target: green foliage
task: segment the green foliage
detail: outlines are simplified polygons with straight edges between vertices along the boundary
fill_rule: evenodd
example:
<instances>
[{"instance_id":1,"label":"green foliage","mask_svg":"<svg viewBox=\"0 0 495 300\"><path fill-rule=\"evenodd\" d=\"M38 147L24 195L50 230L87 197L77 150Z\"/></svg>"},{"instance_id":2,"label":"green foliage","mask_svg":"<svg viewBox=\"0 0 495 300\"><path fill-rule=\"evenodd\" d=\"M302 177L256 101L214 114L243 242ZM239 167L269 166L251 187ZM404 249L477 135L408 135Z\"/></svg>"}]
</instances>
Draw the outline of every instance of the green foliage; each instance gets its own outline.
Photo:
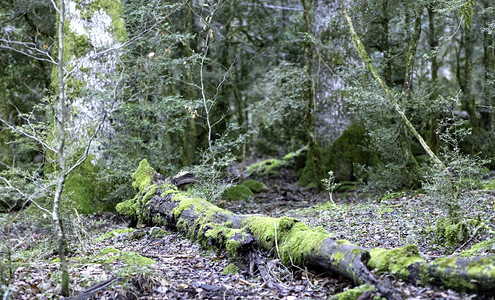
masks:
<instances>
[{"instance_id":1,"label":"green foliage","mask_svg":"<svg viewBox=\"0 0 495 300\"><path fill-rule=\"evenodd\" d=\"M332 194L334 190L338 189L341 185L341 183L336 183L335 181L335 177L333 171L329 171L328 174L328 178L323 179L321 180L326 191L328 192L330 200L333 204L333 199Z\"/></svg>"},{"instance_id":2,"label":"green foliage","mask_svg":"<svg viewBox=\"0 0 495 300\"><path fill-rule=\"evenodd\" d=\"M244 185L237 185L231 187L227 189L223 192L223 197L231 201L247 200L251 197L255 197L253 191L248 187Z\"/></svg>"},{"instance_id":3,"label":"green foliage","mask_svg":"<svg viewBox=\"0 0 495 300\"><path fill-rule=\"evenodd\" d=\"M452 247L467 240L475 231L476 227L480 225L480 221L471 219L464 219L457 221L453 219L440 217L436 220L435 225L435 234L438 240Z\"/></svg>"},{"instance_id":4,"label":"green foliage","mask_svg":"<svg viewBox=\"0 0 495 300\"><path fill-rule=\"evenodd\" d=\"M460 147L461 143L470 133L470 129L464 126L464 122L457 121L453 119L447 119L441 122L440 131L440 139L448 145L442 149L441 156L446 165L448 170L439 170L435 167L431 167L425 177L424 187L428 194L431 200L445 210L452 225L459 224L463 224L463 220L469 218L469 208L475 200L473 194L468 191L477 189L480 184L481 179L486 173L484 166L487 161L474 156L467 155L462 153Z\"/></svg>"}]
</instances>

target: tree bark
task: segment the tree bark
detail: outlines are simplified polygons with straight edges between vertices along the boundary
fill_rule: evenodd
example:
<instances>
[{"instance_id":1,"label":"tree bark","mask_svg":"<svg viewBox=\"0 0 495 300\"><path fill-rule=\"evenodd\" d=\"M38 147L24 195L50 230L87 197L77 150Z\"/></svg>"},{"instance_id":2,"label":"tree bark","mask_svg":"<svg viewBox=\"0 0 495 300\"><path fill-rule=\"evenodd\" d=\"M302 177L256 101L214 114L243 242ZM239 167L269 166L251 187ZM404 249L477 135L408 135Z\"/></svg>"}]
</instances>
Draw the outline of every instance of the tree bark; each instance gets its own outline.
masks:
<instances>
[{"instance_id":1,"label":"tree bark","mask_svg":"<svg viewBox=\"0 0 495 300\"><path fill-rule=\"evenodd\" d=\"M314 85L313 66L313 55L312 42L307 40L304 43L305 60L308 79L305 95L306 101L307 102L305 118L305 125L309 143L309 148L312 154L312 157L315 168L317 186L319 190L323 190L324 188L321 181L324 177L321 159L321 150L316 136L315 129L314 115L315 111ZM301 0L303 8L303 15L306 34L312 34L311 29L312 23L313 0Z\"/></svg>"},{"instance_id":2,"label":"tree bark","mask_svg":"<svg viewBox=\"0 0 495 300\"><path fill-rule=\"evenodd\" d=\"M60 202L66 179L66 171L65 156L64 152L66 139L65 132L65 84L64 77L65 73L64 58L64 32L65 10L65 5L64 1L60 1L59 7L58 42L58 60L57 64L58 80L58 95L56 111L57 141L57 154L59 166L59 171L57 181L57 187L55 193L53 202L52 217L57 238L58 252L60 260L60 265L62 273L62 296L69 296L69 281L68 266L66 256L66 241L62 222L60 218Z\"/></svg>"},{"instance_id":3,"label":"tree bark","mask_svg":"<svg viewBox=\"0 0 495 300\"><path fill-rule=\"evenodd\" d=\"M454 289L487 292L493 290L495 277L489 273L495 266L495 256L479 257L462 259L444 258L428 263L421 259L415 246L408 246L391 250L367 249L352 244L344 240L333 240L329 232L320 227L311 228L295 219L286 217L276 218L254 215L239 215L220 208L202 199L180 191L161 175L156 173L144 159L133 176L134 181L133 186L139 189L135 198L117 205L118 212L146 224L163 225L176 229L188 237L199 242L206 247L225 248L230 256L239 258L249 253L254 246L270 251L275 250L284 264L330 271L352 280L356 284L366 283L374 286L377 291L389 299L395 299L399 297L388 282L379 280L370 270L370 265L382 272L394 272L403 278L418 283L439 283ZM401 267L397 269L397 263L401 263Z\"/></svg>"}]
</instances>

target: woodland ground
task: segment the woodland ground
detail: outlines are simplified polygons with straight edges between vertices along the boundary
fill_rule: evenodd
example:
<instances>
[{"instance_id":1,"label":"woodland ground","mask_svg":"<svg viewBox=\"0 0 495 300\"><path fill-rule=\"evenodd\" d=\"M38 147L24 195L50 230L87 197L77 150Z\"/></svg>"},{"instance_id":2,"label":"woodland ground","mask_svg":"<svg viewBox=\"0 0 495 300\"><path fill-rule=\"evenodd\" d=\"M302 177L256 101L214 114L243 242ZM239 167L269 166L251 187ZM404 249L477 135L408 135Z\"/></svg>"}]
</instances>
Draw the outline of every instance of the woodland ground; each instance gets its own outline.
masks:
<instances>
[{"instance_id":1,"label":"woodland ground","mask_svg":"<svg viewBox=\"0 0 495 300\"><path fill-rule=\"evenodd\" d=\"M95 299L323 299L352 287L351 283L345 279L295 267L287 268L280 264L275 253L254 252L249 270L237 274L221 275L229 262L224 252L207 251L175 232L154 227L140 227L133 231L112 232L105 238L96 238L115 229L127 229L127 222L114 214L106 213L72 220L68 232L71 239L70 271L72 293L76 295L98 283L113 279L121 278L95 294ZM268 185L269 192L256 194L255 198L245 201L230 202L222 201L216 204L238 213L257 213L266 215L294 217L312 226L322 226L338 239L346 239L361 246L391 248L413 243L418 245L421 255L427 259L449 254L458 249L445 246L435 240L431 228L435 218L444 214L422 194L395 194L380 200L363 197L359 190L343 195L334 195L335 205L328 203L328 195L316 193L314 189L301 188L297 184L295 176L288 171L279 176L261 179ZM16 268L11 285L14 299L53 299L59 294L57 255L51 250L54 246L44 242L50 233L46 228L25 220L14 225L11 231L11 240ZM495 299L494 297L461 293L440 288L415 286L394 280L393 273L380 278L392 281L404 299ZM481 214L494 215L494 194L482 194L472 209ZM471 237L462 249L467 249L474 243L494 237L494 232L483 232ZM141 264L140 259L130 260L125 257L128 250L155 261L152 265Z\"/></svg>"}]
</instances>

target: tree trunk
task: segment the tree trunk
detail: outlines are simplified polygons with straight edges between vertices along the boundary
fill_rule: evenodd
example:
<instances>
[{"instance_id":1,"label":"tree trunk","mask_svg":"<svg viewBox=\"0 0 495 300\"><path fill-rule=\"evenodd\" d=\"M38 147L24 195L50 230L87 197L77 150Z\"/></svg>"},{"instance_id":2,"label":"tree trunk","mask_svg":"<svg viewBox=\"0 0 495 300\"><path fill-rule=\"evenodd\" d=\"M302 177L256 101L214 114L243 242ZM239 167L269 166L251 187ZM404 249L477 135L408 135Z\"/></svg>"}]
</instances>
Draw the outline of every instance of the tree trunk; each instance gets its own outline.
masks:
<instances>
[{"instance_id":1,"label":"tree trunk","mask_svg":"<svg viewBox=\"0 0 495 300\"><path fill-rule=\"evenodd\" d=\"M438 149L438 136L436 132L438 127L438 113L432 112L429 117L429 129L428 138L430 146L433 152L437 155ZM427 8L429 24L429 28L428 39L430 50L437 49L438 43L436 36L435 21L435 11L433 5L429 4ZM438 70L439 68L436 54L431 59L431 86L430 101L435 101L438 96Z\"/></svg>"},{"instance_id":2,"label":"tree trunk","mask_svg":"<svg viewBox=\"0 0 495 300\"><path fill-rule=\"evenodd\" d=\"M146 224L161 225L176 229L191 239L199 241L204 247L226 249L229 255L236 258L244 257L255 246L277 253L284 264L330 271L350 279L356 284L366 283L374 286L376 290L389 299L399 298L387 281L381 281L370 271L370 267L382 272L393 272L402 278L421 283L440 283L450 288L483 292L491 291L494 287L495 278L488 272L495 267L495 256L479 257L468 259L443 258L428 263L421 259L416 246L410 246L389 250L374 249L370 250L352 244L344 240L333 240L329 232L320 227L311 228L295 219L286 217L275 218L258 215L239 215L220 208L202 199L180 191L161 175L156 173L144 159L133 176L133 186L138 189L138 193L134 199L118 204L116 208L118 212Z\"/></svg>"},{"instance_id":3,"label":"tree trunk","mask_svg":"<svg viewBox=\"0 0 495 300\"><path fill-rule=\"evenodd\" d=\"M312 157L315 168L317 186L319 190L323 190L324 188L321 181L324 177L321 159L321 150L316 135L314 118L315 108L313 66L313 55L312 42L307 40L304 43L306 68L308 79L305 95L306 101L307 102L305 118L305 126L308 137L310 150L312 154ZM311 17L313 9L313 0L301 0L303 8L303 15L306 33L311 34L312 19Z\"/></svg>"},{"instance_id":4,"label":"tree trunk","mask_svg":"<svg viewBox=\"0 0 495 300\"><path fill-rule=\"evenodd\" d=\"M356 60L351 50L353 45L346 35L335 34L340 31L334 27L343 22L340 14L341 6L338 0L313 0L314 6L313 12L314 16L312 22L312 31L314 35L326 47L314 46L315 53L317 57L315 57L312 71L316 80L314 91L315 104L316 108L314 116L317 136L321 146L324 147L333 143L352 123L352 118L346 102L344 91L346 87L343 81L335 71L344 64L356 65Z\"/></svg>"},{"instance_id":5,"label":"tree trunk","mask_svg":"<svg viewBox=\"0 0 495 300\"><path fill-rule=\"evenodd\" d=\"M66 139L65 130L65 83L64 79L65 75L64 54L64 37L65 5L64 1L60 1L59 7L58 42L58 60L57 64L58 80L58 95L56 111L57 141L57 154L59 165L59 171L57 181L57 187L55 193L53 202L52 217L57 238L58 252L60 260L60 265L62 273L62 296L69 296L69 279L68 266L66 256L66 241L62 222L60 218L60 202L66 178L66 168L64 151Z\"/></svg>"}]
</instances>

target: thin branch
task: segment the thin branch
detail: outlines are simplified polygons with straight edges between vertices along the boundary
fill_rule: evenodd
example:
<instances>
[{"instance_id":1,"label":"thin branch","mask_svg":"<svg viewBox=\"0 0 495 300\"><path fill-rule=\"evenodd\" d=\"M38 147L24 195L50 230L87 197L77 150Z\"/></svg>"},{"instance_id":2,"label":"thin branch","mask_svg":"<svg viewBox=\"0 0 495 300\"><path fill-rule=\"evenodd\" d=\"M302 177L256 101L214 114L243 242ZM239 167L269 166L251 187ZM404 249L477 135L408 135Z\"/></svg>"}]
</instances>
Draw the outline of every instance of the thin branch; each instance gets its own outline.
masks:
<instances>
[{"instance_id":1,"label":"thin branch","mask_svg":"<svg viewBox=\"0 0 495 300\"><path fill-rule=\"evenodd\" d=\"M8 179L2 176L0 176L0 180L1 178L7 185L10 189L15 191L21 195L21 196L26 198L28 201L32 203L41 210L48 214L51 214L51 212L40 205L34 200L32 199L32 195L28 195L19 189L13 186Z\"/></svg>"},{"instance_id":2,"label":"thin branch","mask_svg":"<svg viewBox=\"0 0 495 300\"><path fill-rule=\"evenodd\" d=\"M14 51L31 58L42 61L46 61L51 63L53 64L57 64L57 63L49 53L45 51L42 51L36 47L30 46L28 45L32 43L27 43L15 41L11 41L3 38L0 38L0 42L6 43L4 44L0 44L0 48L1 48ZM24 46L26 49L35 51L44 54L47 58L40 57L25 51L16 48L9 45L10 44L18 44Z\"/></svg>"},{"instance_id":3,"label":"thin branch","mask_svg":"<svg viewBox=\"0 0 495 300\"><path fill-rule=\"evenodd\" d=\"M56 153L56 149L53 148L36 136L28 133L23 130L19 129L18 127L11 124L7 121L0 117L0 122L4 124L12 130L25 136L37 142L47 149L55 153Z\"/></svg>"}]
</instances>

